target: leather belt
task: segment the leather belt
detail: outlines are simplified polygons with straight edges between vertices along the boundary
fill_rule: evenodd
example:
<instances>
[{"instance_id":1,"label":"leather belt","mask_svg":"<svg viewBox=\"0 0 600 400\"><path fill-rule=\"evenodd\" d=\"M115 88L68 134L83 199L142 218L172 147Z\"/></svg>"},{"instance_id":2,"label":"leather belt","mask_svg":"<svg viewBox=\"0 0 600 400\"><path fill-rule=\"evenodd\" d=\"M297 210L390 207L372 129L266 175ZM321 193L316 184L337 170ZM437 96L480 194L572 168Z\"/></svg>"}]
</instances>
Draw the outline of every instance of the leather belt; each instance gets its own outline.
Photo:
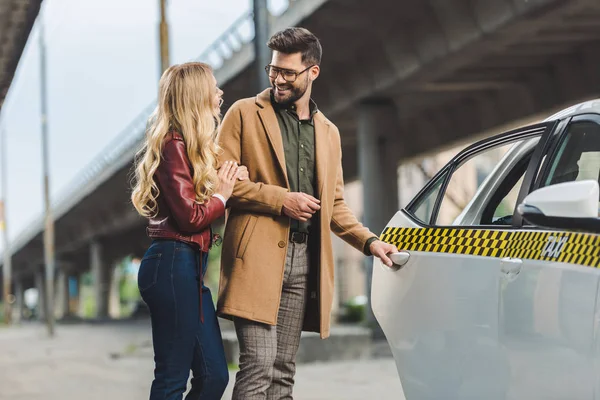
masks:
<instances>
[{"instance_id":1,"label":"leather belt","mask_svg":"<svg viewBox=\"0 0 600 400\"><path fill-rule=\"evenodd\" d=\"M308 241L308 235L307 233L299 232L290 232L290 235L289 240L294 243L300 244L309 242Z\"/></svg>"}]
</instances>

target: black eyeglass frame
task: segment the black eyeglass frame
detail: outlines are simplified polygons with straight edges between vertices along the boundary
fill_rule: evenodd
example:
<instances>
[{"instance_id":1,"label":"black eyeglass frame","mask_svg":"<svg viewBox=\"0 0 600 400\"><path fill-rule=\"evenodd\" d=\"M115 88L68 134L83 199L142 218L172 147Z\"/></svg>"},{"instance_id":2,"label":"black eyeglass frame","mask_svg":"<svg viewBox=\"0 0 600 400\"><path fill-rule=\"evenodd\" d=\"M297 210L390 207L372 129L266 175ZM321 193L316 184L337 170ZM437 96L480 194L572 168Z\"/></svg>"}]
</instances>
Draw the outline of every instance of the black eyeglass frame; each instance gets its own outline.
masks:
<instances>
[{"instance_id":1,"label":"black eyeglass frame","mask_svg":"<svg viewBox=\"0 0 600 400\"><path fill-rule=\"evenodd\" d=\"M279 75L281 75L284 80L288 83L292 83L296 81L299 75L300 75L307 71L311 68L317 65L318 64L314 64L299 72L294 71L287 69L280 68L269 64L269 65L265 66L265 71L270 79L276 80ZM293 80L289 80L284 77L283 72L289 73L295 75ZM273 78L269 72L270 68L274 68L277 73Z\"/></svg>"}]
</instances>

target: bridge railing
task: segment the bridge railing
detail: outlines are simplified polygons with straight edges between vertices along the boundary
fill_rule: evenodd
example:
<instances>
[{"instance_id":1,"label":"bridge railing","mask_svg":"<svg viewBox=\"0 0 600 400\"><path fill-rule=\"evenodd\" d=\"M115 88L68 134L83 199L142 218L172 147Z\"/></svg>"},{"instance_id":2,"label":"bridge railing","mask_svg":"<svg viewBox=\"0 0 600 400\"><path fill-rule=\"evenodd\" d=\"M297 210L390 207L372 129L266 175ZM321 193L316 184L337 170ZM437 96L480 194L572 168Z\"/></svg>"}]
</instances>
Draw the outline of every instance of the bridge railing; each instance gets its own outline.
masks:
<instances>
[{"instance_id":1,"label":"bridge railing","mask_svg":"<svg viewBox=\"0 0 600 400\"><path fill-rule=\"evenodd\" d=\"M126 128L119 134L89 163L74 178L57 196L53 196L52 201L55 219L60 217L60 211L65 212L78 197L78 193L85 187L97 179L104 170L135 148L139 147L144 137L146 125L148 118L156 106L156 99L128 124ZM221 67L235 52L240 50L242 46L252 41L254 37L253 18L253 12L246 12L241 16L220 36L196 58L196 61L208 62L215 70ZM43 230L44 215L38 215L15 239L12 247L13 251L22 247L36 235ZM281 11L285 12L293 2L301 0L287 0Z\"/></svg>"},{"instance_id":2,"label":"bridge railing","mask_svg":"<svg viewBox=\"0 0 600 400\"><path fill-rule=\"evenodd\" d=\"M248 12L240 17L197 58L195 60L209 63L215 69L220 68L226 60L232 56L235 52L240 50L243 45L251 41L254 35L253 26L253 12Z\"/></svg>"}]
</instances>

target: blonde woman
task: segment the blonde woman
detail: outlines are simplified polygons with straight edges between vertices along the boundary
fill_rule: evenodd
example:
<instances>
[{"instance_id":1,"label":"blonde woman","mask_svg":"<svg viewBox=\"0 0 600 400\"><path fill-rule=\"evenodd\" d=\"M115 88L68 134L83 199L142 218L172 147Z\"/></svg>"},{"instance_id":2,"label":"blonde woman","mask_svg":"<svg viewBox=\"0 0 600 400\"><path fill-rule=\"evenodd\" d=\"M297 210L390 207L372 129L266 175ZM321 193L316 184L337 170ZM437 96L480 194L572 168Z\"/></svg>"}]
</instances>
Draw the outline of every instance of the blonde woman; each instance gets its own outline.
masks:
<instances>
[{"instance_id":1,"label":"blonde woman","mask_svg":"<svg viewBox=\"0 0 600 400\"><path fill-rule=\"evenodd\" d=\"M138 156L132 202L138 212L149 219L148 234L153 240L142 260L138 277L139 291L150 309L155 360L155 376L151 387L150 400L180 400L186 390L190 369L193 373L192 387L186 399L216 400L221 398L228 382L228 373L220 331L210 291L203 284L208 252L212 242L211 223L223 215L236 179L247 179L247 171L233 162L227 162L217 171L217 158L219 151L216 135L220 121L220 108L223 92L218 88L210 67L202 63L188 63L170 67L160 79L158 105L151 119L144 147Z\"/></svg>"}]
</instances>

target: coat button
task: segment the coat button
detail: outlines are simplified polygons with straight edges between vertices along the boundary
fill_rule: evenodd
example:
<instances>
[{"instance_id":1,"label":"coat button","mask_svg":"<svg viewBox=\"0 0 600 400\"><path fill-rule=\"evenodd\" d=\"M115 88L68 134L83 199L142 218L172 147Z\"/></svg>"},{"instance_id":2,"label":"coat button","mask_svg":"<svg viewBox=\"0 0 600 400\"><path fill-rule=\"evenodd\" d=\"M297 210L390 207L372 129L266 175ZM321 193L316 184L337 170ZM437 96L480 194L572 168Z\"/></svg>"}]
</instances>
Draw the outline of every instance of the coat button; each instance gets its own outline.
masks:
<instances>
[{"instance_id":1,"label":"coat button","mask_svg":"<svg viewBox=\"0 0 600 400\"><path fill-rule=\"evenodd\" d=\"M285 243L284 241L280 241L278 244L278 245L280 248L284 248L286 244Z\"/></svg>"}]
</instances>

